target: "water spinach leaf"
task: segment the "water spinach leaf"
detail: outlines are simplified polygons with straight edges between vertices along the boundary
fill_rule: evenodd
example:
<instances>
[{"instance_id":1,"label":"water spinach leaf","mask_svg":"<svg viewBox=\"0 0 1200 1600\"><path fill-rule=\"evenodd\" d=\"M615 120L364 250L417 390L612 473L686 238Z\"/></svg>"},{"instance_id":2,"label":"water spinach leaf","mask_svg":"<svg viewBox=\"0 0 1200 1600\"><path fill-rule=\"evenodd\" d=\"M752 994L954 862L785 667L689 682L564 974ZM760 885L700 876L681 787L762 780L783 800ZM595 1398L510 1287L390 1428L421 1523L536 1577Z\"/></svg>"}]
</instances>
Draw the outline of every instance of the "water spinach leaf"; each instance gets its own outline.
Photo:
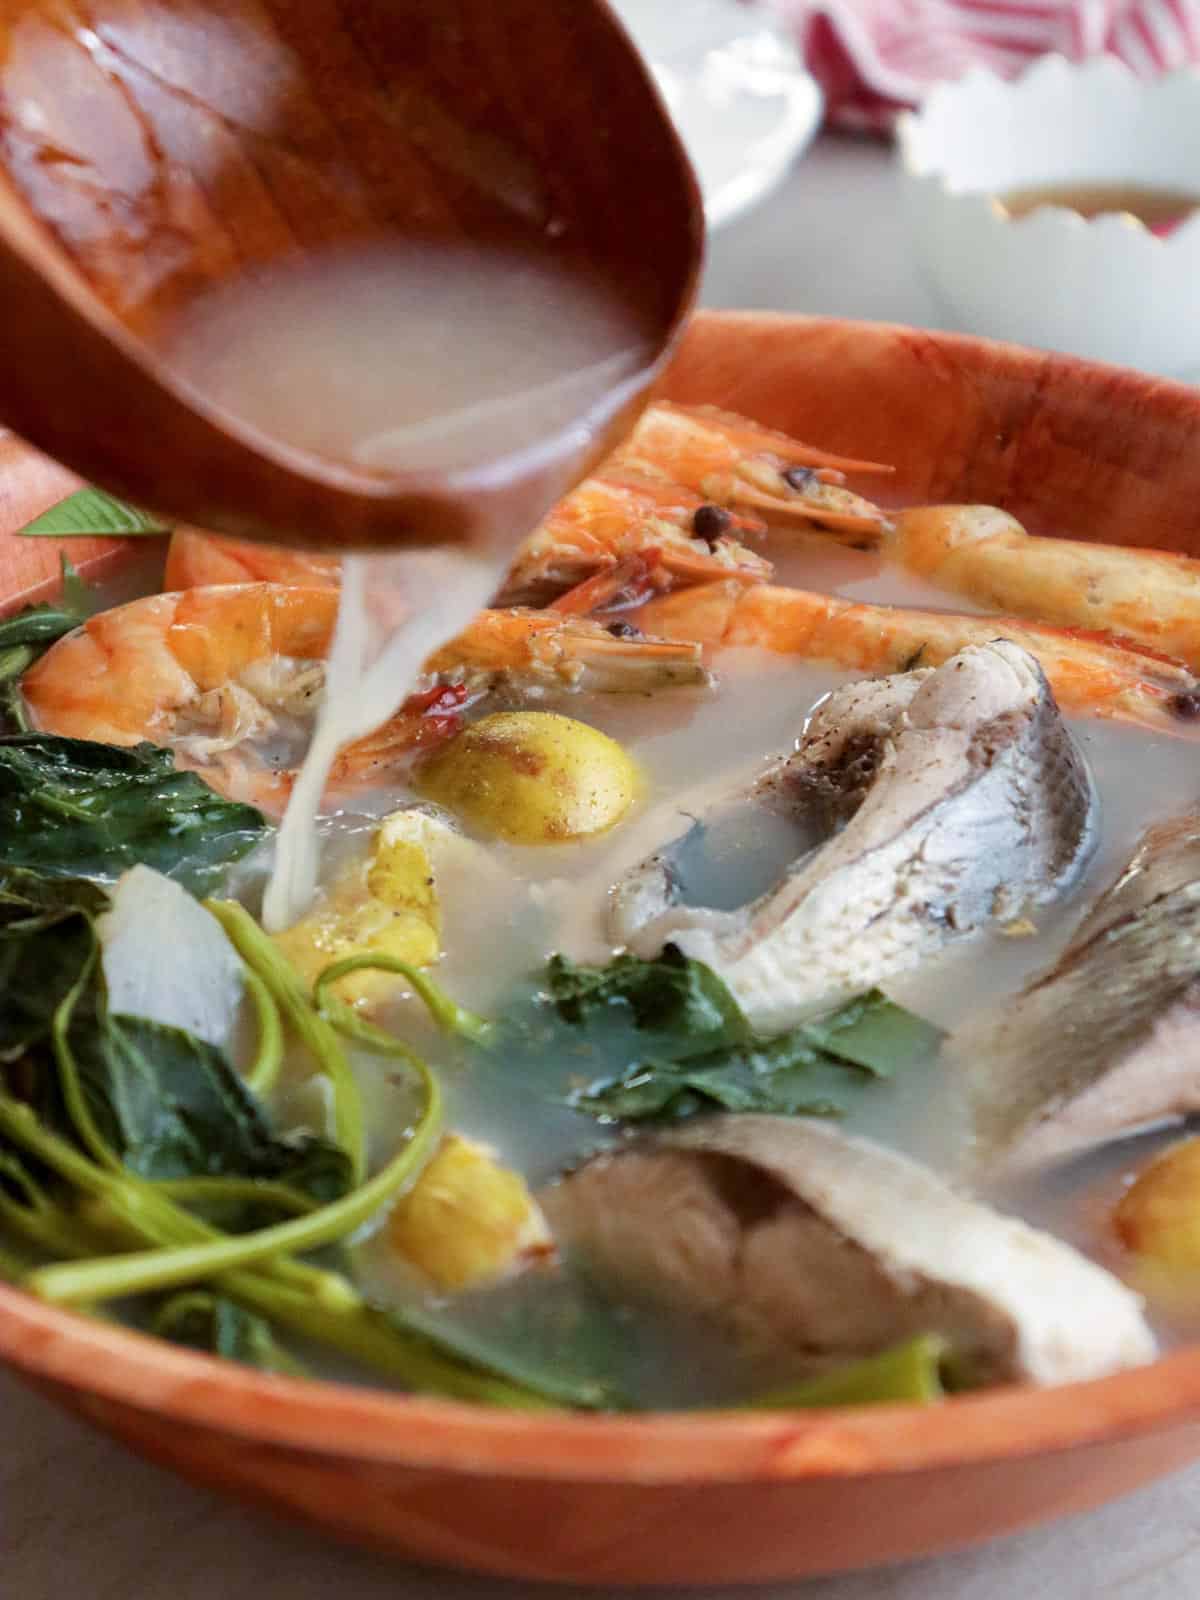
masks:
<instances>
[{"instance_id":1,"label":"water spinach leaf","mask_svg":"<svg viewBox=\"0 0 1200 1600\"><path fill-rule=\"evenodd\" d=\"M821 1408L890 1403L934 1404L946 1396L941 1371L949 1349L946 1339L926 1333L850 1365L774 1391L745 1403L747 1409Z\"/></svg>"},{"instance_id":2,"label":"water spinach leaf","mask_svg":"<svg viewBox=\"0 0 1200 1600\"><path fill-rule=\"evenodd\" d=\"M171 525L155 515L135 507L95 487L85 487L60 500L20 529L19 533L25 537L146 536L170 533Z\"/></svg>"},{"instance_id":3,"label":"water spinach leaf","mask_svg":"<svg viewBox=\"0 0 1200 1600\"><path fill-rule=\"evenodd\" d=\"M628 1007L638 1030L655 1035L655 1053L664 1051L681 1058L741 1042L749 1037L749 1029L737 1002L721 979L708 967L683 955L673 946L668 946L660 957L646 962L626 952L604 966L580 966L561 954L550 957L545 984L561 1019L573 1025L584 1025L601 1010L613 1007Z\"/></svg>"},{"instance_id":4,"label":"water spinach leaf","mask_svg":"<svg viewBox=\"0 0 1200 1600\"><path fill-rule=\"evenodd\" d=\"M168 1298L158 1309L150 1325L151 1332L170 1341L266 1371L291 1376L306 1375L303 1367L280 1347L267 1320L226 1297L201 1291L183 1291Z\"/></svg>"},{"instance_id":5,"label":"water spinach leaf","mask_svg":"<svg viewBox=\"0 0 1200 1600\"><path fill-rule=\"evenodd\" d=\"M95 597L65 557L61 556L62 582L59 597L55 602L30 605L0 621L0 731L28 732L28 723L20 693L20 680L29 667L56 641L79 626L95 610Z\"/></svg>"},{"instance_id":6,"label":"water spinach leaf","mask_svg":"<svg viewBox=\"0 0 1200 1600\"><path fill-rule=\"evenodd\" d=\"M193 774L176 770L171 753L148 743L124 748L45 734L29 733L0 738L0 867L23 867L46 876L92 877L110 881L138 862L153 867L198 894L218 888L230 864L245 855L261 838L268 824L254 807L225 800Z\"/></svg>"},{"instance_id":7,"label":"water spinach leaf","mask_svg":"<svg viewBox=\"0 0 1200 1600\"><path fill-rule=\"evenodd\" d=\"M825 1054L860 1067L878 1076L889 1076L928 1057L939 1045L942 1035L938 1028L890 1000L878 990L872 990L856 998L827 1017L805 1024L803 1030L807 1038Z\"/></svg>"},{"instance_id":8,"label":"water spinach leaf","mask_svg":"<svg viewBox=\"0 0 1200 1600\"><path fill-rule=\"evenodd\" d=\"M812 1080L812 1069L831 1065L883 1078L927 1056L940 1040L939 1031L872 990L825 1017L804 1023L774 1039L756 1039L734 996L714 971L668 946L661 957L648 962L624 953L604 967L579 967L560 955L551 958L546 975L547 992L561 1019L585 1032L614 1007L630 1010L637 1030L654 1036L644 1054L639 1049L622 1073L592 1083L570 1097L575 1108L605 1121L675 1120L708 1109L788 1115L838 1115L844 1107L828 1093L826 1073L819 1088Z\"/></svg>"},{"instance_id":9,"label":"water spinach leaf","mask_svg":"<svg viewBox=\"0 0 1200 1600\"><path fill-rule=\"evenodd\" d=\"M7 964L0 996L10 1047L0 1065L0 1233L0 1274L58 1303L98 1306L135 1296L152 1332L272 1371L300 1371L279 1340L293 1335L416 1390L521 1409L617 1404L602 1380L559 1373L485 1340L372 1304L343 1272L304 1258L345 1242L409 1181L436 1140L441 1126L440 1091L427 1066L409 1062L425 1087L425 1105L409 1136L378 1170L359 1177L348 1152L320 1138L285 1136L216 1047L161 1022L108 1012L94 918L107 899L97 885L0 866L0 949ZM53 979L10 1025L11 984L52 974Z\"/></svg>"},{"instance_id":10,"label":"water spinach leaf","mask_svg":"<svg viewBox=\"0 0 1200 1600\"><path fill-rule=\"evenodd\" d=\"M107 904L101 887L86 881L66 879L46 880L29 871L0 868L0 1064L15 1060L50 1034L55 1013L95 954L95 938L90 918Z\"/></svg>"},{"instance_id":11,"label":"water spinach leaf","mask_svg":"<svg viewBox=\"0 0 1200 1600\"><path fill-rule=\"evenodd\" d=\"M70 1030L67 1042L95 1120L126 1168L145 1178L238 1177L286 1184L322 1203L336 1199L350 1187L349 1161L342 1150L312 1136L287 1140L275 1137L264 1109L218 1049L181 1029L135 1017L98 1015L94 1012Z\"/></svg>"}]
</instances>

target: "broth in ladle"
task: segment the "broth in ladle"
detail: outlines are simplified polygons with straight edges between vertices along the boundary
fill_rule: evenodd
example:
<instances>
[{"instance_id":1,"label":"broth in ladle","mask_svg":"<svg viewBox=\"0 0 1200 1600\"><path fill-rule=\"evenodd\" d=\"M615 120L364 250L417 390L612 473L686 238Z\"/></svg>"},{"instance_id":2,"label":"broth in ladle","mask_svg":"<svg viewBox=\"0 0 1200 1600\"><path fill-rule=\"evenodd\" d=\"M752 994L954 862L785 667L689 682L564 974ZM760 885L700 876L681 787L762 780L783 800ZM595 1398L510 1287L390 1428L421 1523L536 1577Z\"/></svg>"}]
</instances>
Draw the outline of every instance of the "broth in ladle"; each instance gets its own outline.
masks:
<instances>
[{"instance_id":1,"label":"broth in ladle","mask_svg":"<svg viewBox=\"0 0 1200 1600\"><path fill-rule=\"evenodd\" d=\"M241 279L193 302L165 336L164 355L209 401L285 445L382 472L457 474L477 483L510 483L526 491L495 513L497 526L479 526L470 552L413 549L349 559L321 719L280 835L277 870L264 907L268 925L278 930L294 922L312 900L318 872L313 822L336 752L385 721L409 695L424 657L463 627L499 584L508 550L574 480L600 431L642 385L652 352L647 326L607 285L549 248L496 248L403 240L330 250Z\"/></svg>"}]
</instances>

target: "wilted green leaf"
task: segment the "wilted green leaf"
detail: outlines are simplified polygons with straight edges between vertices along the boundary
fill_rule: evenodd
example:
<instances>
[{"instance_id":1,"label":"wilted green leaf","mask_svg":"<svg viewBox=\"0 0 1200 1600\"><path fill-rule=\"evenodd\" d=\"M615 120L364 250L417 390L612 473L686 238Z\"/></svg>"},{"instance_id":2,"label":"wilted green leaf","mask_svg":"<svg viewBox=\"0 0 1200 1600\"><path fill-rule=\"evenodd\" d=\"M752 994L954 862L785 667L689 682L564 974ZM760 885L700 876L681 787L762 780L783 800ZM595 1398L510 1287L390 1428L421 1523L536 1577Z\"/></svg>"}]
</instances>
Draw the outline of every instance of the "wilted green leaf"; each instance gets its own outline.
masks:
<instances>
[{"instance_id":1,"label":"wilted green leaf","mask_svg":"<svg viewBox=\"0 0 1200 1600\"><path fill-rule=\"evenodd\" d=\"M110 881L140 861L200 894L220 886L228 866L247 853L265 832L266 820L252 807L223 799L193 774L176 771L170 752L148 744L125 748L31 732L0 739L0 866L26 867L44 876L93 877Z\"/></svg>"},{"instance_id":2,"label":"wilted green leaf","mask_svg":"<svg viewBox=\"0 0 1200 1600\"><path fill-rule=\"evenodd\" d=\"M132 506L94 487L87 487L65 497L18 531L24 537L135 536L160 535L171 531L171 525L154 515Z\"/></svg>"}]
</instances>

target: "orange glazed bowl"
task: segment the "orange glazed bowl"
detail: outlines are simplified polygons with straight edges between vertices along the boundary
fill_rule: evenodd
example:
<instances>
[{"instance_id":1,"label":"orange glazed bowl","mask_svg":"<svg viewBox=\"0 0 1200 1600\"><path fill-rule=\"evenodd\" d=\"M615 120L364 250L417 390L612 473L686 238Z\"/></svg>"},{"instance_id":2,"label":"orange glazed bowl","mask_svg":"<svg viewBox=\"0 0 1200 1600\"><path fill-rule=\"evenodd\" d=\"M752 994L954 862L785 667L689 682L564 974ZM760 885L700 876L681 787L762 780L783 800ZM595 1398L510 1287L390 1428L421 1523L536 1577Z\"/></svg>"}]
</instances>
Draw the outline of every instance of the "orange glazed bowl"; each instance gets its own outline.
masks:
<instances>
[{"instance_id":1,"label":"orange glazed bowl","mask_svg":"<svg viewBox=\"0 0 1200 1600\"><path fill-rule=\"evenodd\" d=\"M693 1584L780 1579L923 1555L1094 1506L1200 1455L1200 1350L1183 1350L1149 1367L1091 1383L1050 1390L1013 1388L950 1400L932 1409L894 1406L823 1412L617 1416L531 1415L261 1374L50 1307L16 1290L0 1287L0 1354L44 1392L161 1463L240 1498L294 1514L339 1536L392 1549L414 1559L510 1576L602 1584ZM897 499L992 502L1008 508L1033 530L1200 554L1200 391L1079 361L972 339L885 326L754 314L697 316L665 385L669 398L722 405L839 452L897 463ZM58 554L52 543L10 536L74 481L11 438L0 439L0 591L6 607L52 585ZM85 541L71 552L93 575L123 558L112 543Z\"/></svg>"}]
</instances>

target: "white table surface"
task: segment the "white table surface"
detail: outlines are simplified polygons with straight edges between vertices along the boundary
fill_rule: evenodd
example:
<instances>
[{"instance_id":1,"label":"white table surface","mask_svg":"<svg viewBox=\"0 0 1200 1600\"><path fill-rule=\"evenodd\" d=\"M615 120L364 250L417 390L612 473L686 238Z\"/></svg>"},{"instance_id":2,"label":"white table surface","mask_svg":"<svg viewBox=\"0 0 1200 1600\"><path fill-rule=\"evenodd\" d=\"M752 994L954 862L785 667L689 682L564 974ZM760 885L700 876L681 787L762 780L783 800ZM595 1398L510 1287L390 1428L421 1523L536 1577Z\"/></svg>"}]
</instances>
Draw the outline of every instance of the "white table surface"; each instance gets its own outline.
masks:
<instances>
[{"instance_id":1,"label":"white table surface","mask_svg":"<svg viewBox=\"0 0 1200 1600\"><path fill-rule=\"evenodd\" d=\"M531 1593L582 1599L599 1591L549 1588L418 1571L382 1558L327 1546L313 1535L241 1510L143 1464L0 1374L0 1594L9 1600L243 1600L465 1600L522 1600ZM705 296L707 304L800 310L935 325L937 315L918 279L905 234L888 154L881 146L826 140L798 165L785 189L712 241ZM1200 1593L1200 1466L1104 1510L971 1552L873 1573L774 1586L756 1592L766 1600L1075 1600L1185 1600ZM732 1600L732 1592L708 1590L705 1600Z\"/></svg>"}]
</instances>

